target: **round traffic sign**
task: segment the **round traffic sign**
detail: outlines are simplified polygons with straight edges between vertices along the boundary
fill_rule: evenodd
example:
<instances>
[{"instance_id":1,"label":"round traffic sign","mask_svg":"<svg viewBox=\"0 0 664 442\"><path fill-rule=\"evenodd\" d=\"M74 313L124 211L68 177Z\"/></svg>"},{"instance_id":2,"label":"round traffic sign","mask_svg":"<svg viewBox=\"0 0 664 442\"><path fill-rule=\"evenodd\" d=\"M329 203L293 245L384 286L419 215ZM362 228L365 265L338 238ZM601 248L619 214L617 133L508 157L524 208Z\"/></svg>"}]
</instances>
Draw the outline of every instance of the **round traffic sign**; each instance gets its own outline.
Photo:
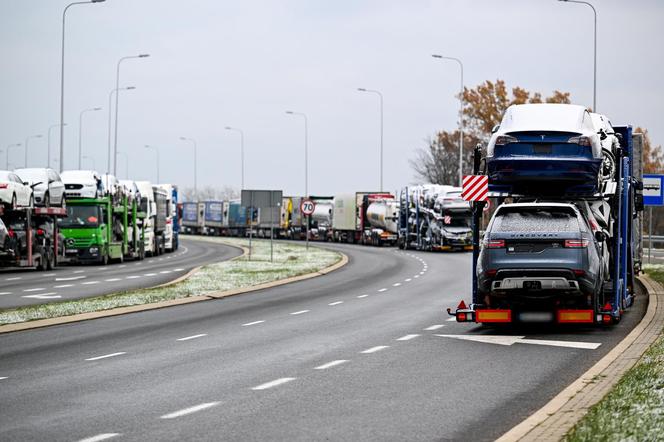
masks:
<instances>
[{"instance_id":1,"label":"round traffic sign","mask_svg":"<svg viewBox=\"0 0 664 442\"><path fill-rule=\"evenodd\" d=\"M486 199L485 204L483 208L483 209L484 212L488 212L490 210L491 206L490 200L488 199Z\"/></svg>"},{"instance_id":2,"label":"round traffic sign","mask_svg":"<svg viewBox=\"0 0 664 442\"><path fill-rule=\"evenodd\" d=\"M313 214L316 206L315 202L309 199L305 199L301 201L300 208L301 211L303 215L309 216Z\"/></svg>"}]
</instances>

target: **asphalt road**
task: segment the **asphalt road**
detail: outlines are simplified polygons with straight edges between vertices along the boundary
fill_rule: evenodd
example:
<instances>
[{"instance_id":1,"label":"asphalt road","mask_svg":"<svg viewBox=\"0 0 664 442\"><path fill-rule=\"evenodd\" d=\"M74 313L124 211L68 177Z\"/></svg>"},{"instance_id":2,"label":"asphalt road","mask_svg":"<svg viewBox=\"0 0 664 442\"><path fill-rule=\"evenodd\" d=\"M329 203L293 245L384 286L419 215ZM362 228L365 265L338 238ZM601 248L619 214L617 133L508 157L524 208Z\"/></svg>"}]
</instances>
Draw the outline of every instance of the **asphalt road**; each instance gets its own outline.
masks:
<instances>
[{"instance_id":1,"label":"asphalt road","mask_svg":"<svg viewBox=\"0 0 664 442\"><path fill-rule=\"evenodd\" d=\"M639 320L646 305L641 297L620 324L610 328L582 327L535 327L497 330L448 321L442 310L469 296L470 255L413 253L367 247L329 246L344 250L351 257L348 266L325 276L241 296L0 336L0 431L3 440L176 440L353 440L492 440L540 407L609 351ZM523 336L526 340L510 345L467 341L438 335L462 337ZM572 341L590 348L564 347Z\"/></svg>"},{"instance_id":2,"label":"asphalt road","mask_svg":"<svg viewBox=\"0 0 664 442\"><path fill-rule=\"evenodd\" d=\"M141 261L128 261L122 264L113 263L106 266L96 265L62 265L51 271L39 272L31 269L19 270L4 270L0 272L0 309L96 296L133 289L150 287L174 280L193 268L208 263L226 260L241 254L241 249L219 244L181 239L179 248L175 252L145 259Z\"/></svg>"}]
</instances>

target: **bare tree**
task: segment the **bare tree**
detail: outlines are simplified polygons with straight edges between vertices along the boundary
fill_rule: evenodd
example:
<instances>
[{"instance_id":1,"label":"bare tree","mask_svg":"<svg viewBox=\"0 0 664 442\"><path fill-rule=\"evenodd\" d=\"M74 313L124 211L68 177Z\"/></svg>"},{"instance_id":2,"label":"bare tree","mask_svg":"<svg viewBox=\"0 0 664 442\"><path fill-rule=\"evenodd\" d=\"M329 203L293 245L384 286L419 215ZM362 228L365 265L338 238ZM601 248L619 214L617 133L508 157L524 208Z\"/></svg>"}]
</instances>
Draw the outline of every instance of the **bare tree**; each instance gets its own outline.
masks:
<instances>
[{"instance_id":1,"label":"bare tree","mask_svg":"<svg viewBox=\"0 0 664 442\"><path fill-rule=\"evenodd\" d=\"M226 201L240 198L240 193L238 189L232 186L224 185L222 188L218 188L211 186L207 186L201 189L199 188L197 194L193 188L183 188L180 193L182 201L202 201L221 200Z\"/></svg>"}]
</instances>

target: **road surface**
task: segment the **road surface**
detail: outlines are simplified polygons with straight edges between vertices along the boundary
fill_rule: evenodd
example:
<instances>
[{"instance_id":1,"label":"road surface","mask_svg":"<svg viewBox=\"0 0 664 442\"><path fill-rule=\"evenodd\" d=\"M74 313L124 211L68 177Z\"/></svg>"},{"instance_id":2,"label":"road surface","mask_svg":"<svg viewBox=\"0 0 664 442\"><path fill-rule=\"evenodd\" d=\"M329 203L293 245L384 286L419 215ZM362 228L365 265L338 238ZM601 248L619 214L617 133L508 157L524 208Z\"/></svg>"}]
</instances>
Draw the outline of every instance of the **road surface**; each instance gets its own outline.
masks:
<instances>
[{"instance_id":1,"label":"road surface","mask_svg":"<svg viewBox=\"0 0 664 442\"><path fill-rule=\"evenodd\" d=\"M155 286L178 278L193 268L201 265L230 259L242 253L240 249L216 243L181 239L179 249L174 252L148 258L141 261L128 261L121 264L113 263L106 266L96 265L62 265L51 271L39 272L31 269L19 270L4 270L0 272L0 309L96 296L128 290Z\"/></svg>"},{"instance_id":2,"label":"road surface","mask_svg":"<svg viewBox=\"0 0 664 442\"><path fill-rule=\"evenodd\" d=\"M173 440L342 440L492 440L539 408L609 351L639 320L646 306L642 296L619 325L609 328L585 327L536 327L498 330L451 322L442 310L469 296L471 254L439 254L398 251L394 249L335 245L350 257L349 265L328 275L275 288L229 298L0 336L0 395L4 404L0 419L3 440ZM457 339L457 337L487 338L499 344Z\"/></svg>"}]
</instances>

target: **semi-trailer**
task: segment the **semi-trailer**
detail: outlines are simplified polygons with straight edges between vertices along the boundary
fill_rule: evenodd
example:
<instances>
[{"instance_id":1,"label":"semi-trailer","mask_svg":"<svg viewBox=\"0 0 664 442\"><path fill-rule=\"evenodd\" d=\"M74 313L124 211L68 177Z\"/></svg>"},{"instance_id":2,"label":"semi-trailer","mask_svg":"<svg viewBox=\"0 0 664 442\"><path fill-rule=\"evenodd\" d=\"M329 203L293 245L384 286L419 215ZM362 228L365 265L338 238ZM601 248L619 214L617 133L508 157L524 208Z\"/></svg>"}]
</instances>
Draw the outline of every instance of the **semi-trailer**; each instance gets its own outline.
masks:
<instances>
[{"instance_id":1,"label":"semi-trailer","mask_svg":"<svg viewBox=\"0 0 664 442\"><path fill-rule=\"evenodd\" d=\"M0 222L4 227L4 238L0 250L0 267L33 268L40 270L50 270L62 261L62 238L59 231L57 220L66 215L66 209L59 207L43 207L7 209L0 206Z\"/></svg>"},{"instance_id":2,"label":"semi-trailer","mask_svg":"<svg viewBox=\"0 0 664 442\"><path fill-rule=\"evenodd\" d=\"M158 187L165 191L167 197L166 206L166 224L164 234L164 247L166 252L172 252L178 249L179 245L179 234L180 224L178 220L178 213L177 209L178 199L178 190L176 185L170 184L159 184Z\"/></svg>"},{"instance_id":3,"label":"semi-trailer","mask_svg":"<svg viewBox=\"0 0 664 442\"><path fill-rule=\"evenodd\" d=\"M220 236L224 227L224 201L204 201L204 216L205 234L216 236Z\"/></svg>"},{"instance_id":4,"label":"semi-trailer","mask_svg":"<svg viewBox=\"0 0 664 442\"><path fill-rule=\"evenodd\" d=\"M511 144L525 152L524 144L537 156L548 152L548 162L537 160L547 168L546 181L537 186L529 186L526 181L513 175L515 169L536 180L540 176L529 171L525 156L506 157L523 162L516 168L506 160L488 173L486 150L480 144L474 149L473 176L466 183L488 182L488 196L497 204L508 200L529 208L534 204L569 206L585 220L580 229L587 223L594 239L568 240L563 244L556 240L558 234L542 230L547 226L538 226L535 232L515 233L511 225L505 232L505 239L483 238L480 234L481 215L486 202L480 199L472 203L473 252L471 301L468 306L463 299L456 309L447 309L460 322L489 323L508 323L533 320L565 323L616 324L634 301L636 276L640 270L641 256L641 235L639 217L643 208L642 159L642 144L639 134L632 134L632 126L613 126L619 146L610 155L606 155L600 171L601 182L595 176L584 172L583 181L575 174L586 169L574 165L575 160L583 165L585 148L591 146L591 135L578 136L566 132L562 144L558 134L513 132L506 135L494 134L493 143ZM543 247L574 248L582 257L599 255L606 270L598 272L602 277L598 290L583 292L580 297L576 278L588 278L583 269L569 269L569 275L561 279L561 263L550 263L554 271L547 274L541 270L511 268L507 271L479 266L480 246L483 253L490 249L497 250L505 262L511 256L525 262L521 254L535 253ZM581 152L577 160L568 154L559 164L551 153L557 148ZM504 178L508 175L516 186L511 190L495 180L496 176ZM490 281L489 292L480 290L478 276ZM568 288L559 285L559 281L567 278ZM598 247L598 254L585 250L590 247ZM510 211L518 210L518 204L510 204ZM551 221L553 227L564 224Z\"/></svg>"},{"instance_id":5,"label":"semi-trailer","mask_svg":"<svg viewBox=\"0 0 664 442\"><path fill-rule=\"evenodd\" d=\"M354 194L342 194L335 196L333 204L332 231L332 240L339 242L360 243L380 246L396 244L397 236L398 203L393 195L389 193L373 192L358 192Z\"/></svg>"},{"instance_id":6,"label":"semi-trailer","mask_svg":"<svg viewBox=\"0 0 664 442\"><path fill-rule=\"evenodd\" d=\"M192 234L203 234L205 227L205 204L197 202L184 202L182 205L182 226L185 233Z\"/></svg>"}]
</instances>

